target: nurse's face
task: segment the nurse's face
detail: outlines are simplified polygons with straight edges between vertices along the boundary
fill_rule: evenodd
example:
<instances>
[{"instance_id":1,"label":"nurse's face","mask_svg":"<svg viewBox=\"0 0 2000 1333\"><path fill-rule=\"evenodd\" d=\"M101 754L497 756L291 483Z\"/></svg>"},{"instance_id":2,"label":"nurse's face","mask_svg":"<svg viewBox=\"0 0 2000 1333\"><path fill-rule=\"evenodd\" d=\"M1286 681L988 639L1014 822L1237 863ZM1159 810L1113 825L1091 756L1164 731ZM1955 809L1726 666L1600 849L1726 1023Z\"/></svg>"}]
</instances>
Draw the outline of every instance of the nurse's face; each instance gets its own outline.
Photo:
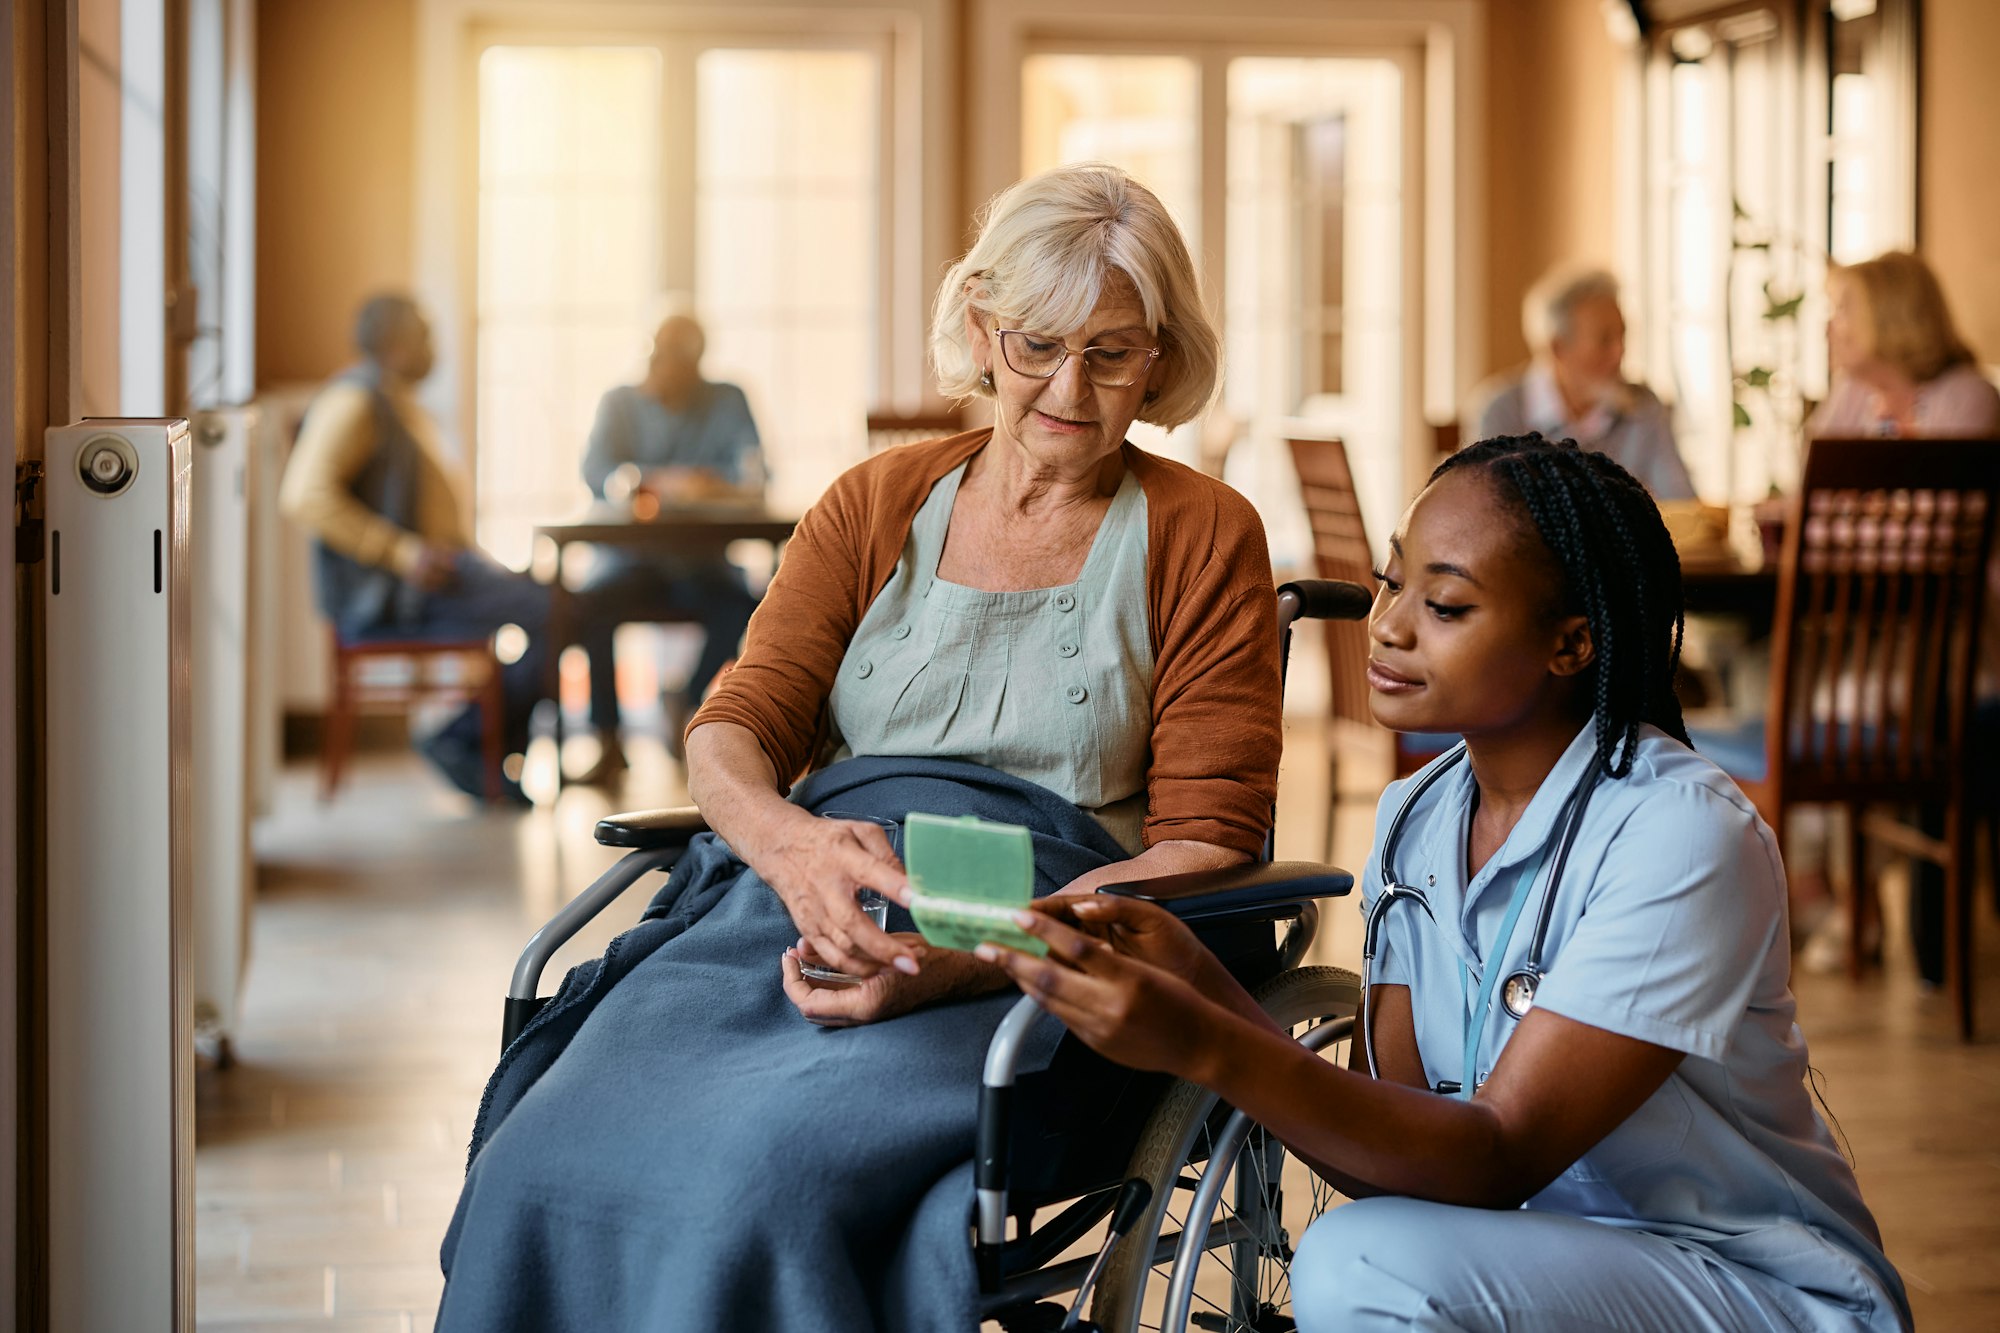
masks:
<instances>
[{"instance_id":1,"label":"nurse's face","mask_svg":"<svg viewBox=\"0 0 2000 1333\"><path fill-rule=\"evenodd\" d=\"M1591 661L1587 618L1558 611L1559 567L1538 536L1494 481L1473 468L1449 473L1424 491L1409 508L1393 540L1369 623L1372 646L1367 672L1373 714L1385 727L1404 732L1454 732L1476 739L1546 722L1574 729L1589 710L1575 679Z\"/></svg>"}]
</instances>

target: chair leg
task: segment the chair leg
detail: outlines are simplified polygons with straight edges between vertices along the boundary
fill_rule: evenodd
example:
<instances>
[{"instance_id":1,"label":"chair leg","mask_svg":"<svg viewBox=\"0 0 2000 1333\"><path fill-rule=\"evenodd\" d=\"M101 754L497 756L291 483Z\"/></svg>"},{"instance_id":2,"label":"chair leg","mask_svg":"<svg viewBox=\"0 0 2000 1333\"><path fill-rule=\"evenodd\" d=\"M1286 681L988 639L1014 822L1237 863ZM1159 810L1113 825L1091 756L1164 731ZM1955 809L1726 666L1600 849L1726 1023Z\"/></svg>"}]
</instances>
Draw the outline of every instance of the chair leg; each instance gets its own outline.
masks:
<instances>
[{"instance_id":1,"label":"chair leg","mask_svg":"<svg viewBox=\"0 0 2000 1333\"><path fill-rule=\"evenodd\" d=\"M332 690L325 722L322 746L321 802L330 802L339 788L351 747L354 724L355 704L351 661L336 648L332 655Z\"/></svg>"},{"instance_id":2,"label":"chair leg","mask_svg":"<svg viewBox=\"0 0 2000 1333\"><path fill-rule=\"evenodd\" d=\"M1971 824L1960 800L1947 807L1945 837L1947 845L1945 923L1946 969L1961 1041L1971 1041L1974 1032L1973 915L1971 910L1974 845Z\"/></svg>"},{"instance_id":3,"label":"chair leg","mask_svg":"<svg viewBox=\"0 0 2000 1333\"><path fill-rule=\"evenodd\" d=\"M1866 838L1863 825L1865 806L1857 801L1846 806L1846 834L1849 869L1847 968L1850 979L1860 981L1868 961L1864 946L1868 925L1876 914L1874 910L1875 895L1866 860Z\"/></svg>"},{"instance_id":4,"label":"chair leg","mask_svg":"<svg viewBox=\"0 0 2000 1333\"><path fill-rule=\"evenodd\" d=\"M486 661L486 679L481 692L482 753L486 798L489 803L499 803L502 799L502 779L505 754L504 736L506 724L504 684L499 660L489 652Z\"/></svg>"}]
</instances>

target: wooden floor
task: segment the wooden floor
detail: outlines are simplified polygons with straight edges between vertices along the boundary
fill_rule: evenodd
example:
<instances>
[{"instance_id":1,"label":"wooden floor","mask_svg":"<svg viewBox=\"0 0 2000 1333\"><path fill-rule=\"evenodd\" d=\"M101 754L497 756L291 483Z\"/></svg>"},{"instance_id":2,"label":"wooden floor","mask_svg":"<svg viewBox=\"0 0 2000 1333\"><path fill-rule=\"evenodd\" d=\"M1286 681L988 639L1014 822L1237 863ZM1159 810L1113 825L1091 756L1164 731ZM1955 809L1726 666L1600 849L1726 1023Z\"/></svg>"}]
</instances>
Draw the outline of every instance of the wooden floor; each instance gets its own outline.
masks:
<instances>
[{"instance_id":1,"label":"wooden floor","mask_svg":"<svg viewBox=\"0 0 2000 1333\"><path fill-rule=\"evenodd\" d=\"M407 756L364 757L339 802L318 806L306 770L287 773L279 808L257 833L262 884L234 1067L199 1079L197 1205L198 1322L202 1330L399 1333L430 1329L441 1287L436 1252L462 1177L470 1119L498 1043L500 997L516 951L542 919L614 858L588 840L592 822L613 807L671 803L682 797L677 771L658 748L642 748L619 796L574 788L530 813L477 813ZM1862 1183L1925 1330L2000 1329L2000 925L1982 911L1983 1042L1966 1048L1953 1040L1943 997L1922 992L1902 960L1858 989L1840 978L1800 977L1801 1016L1828 1099L1851 1145ZM1301 728L1283 784L1280 856L1317 857L1324 832L1325 765L1311 728ZM1344 761L1336 859L1355 866L1366 851L1381 768L1365 753ZM572 959L591 956L636 913L643 885L552 965L551 982ZM1359 934L1350 911L1335 909L1322 960L1354 966ZM539 755L528 785L547 786L549 755Z\"/></svg>"}]
</instances>

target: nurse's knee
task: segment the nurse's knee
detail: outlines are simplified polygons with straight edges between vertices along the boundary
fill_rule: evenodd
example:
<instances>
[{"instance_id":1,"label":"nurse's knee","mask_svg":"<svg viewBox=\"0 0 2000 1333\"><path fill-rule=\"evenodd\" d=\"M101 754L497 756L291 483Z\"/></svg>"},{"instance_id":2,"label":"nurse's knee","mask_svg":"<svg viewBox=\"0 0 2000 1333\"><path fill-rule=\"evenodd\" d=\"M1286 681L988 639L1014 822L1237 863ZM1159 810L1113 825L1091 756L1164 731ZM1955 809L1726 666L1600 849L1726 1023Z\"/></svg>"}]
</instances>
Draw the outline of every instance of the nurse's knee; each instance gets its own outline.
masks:
<instances>
[{"instance_id":1,"label":"nurse's knee","mask_svg":"<svg viewBox=\"0 0 2000 1333\"><path fill-rule=\"evenodd\" d=\"M1291 1271L1294 1316L1301 1333L1330 1333L1335 1330L1406 1330L1432 1310L1426 1293L1405 1279L1406 1265L1398 1260L1418 1255L1437 1242L1434 1230L1426 1238L1425 1212L1434 1206L1396 1197L1354 1201L1328 1212L1310 1226L1296 1248Z\"/></svg>"}]
</instances>

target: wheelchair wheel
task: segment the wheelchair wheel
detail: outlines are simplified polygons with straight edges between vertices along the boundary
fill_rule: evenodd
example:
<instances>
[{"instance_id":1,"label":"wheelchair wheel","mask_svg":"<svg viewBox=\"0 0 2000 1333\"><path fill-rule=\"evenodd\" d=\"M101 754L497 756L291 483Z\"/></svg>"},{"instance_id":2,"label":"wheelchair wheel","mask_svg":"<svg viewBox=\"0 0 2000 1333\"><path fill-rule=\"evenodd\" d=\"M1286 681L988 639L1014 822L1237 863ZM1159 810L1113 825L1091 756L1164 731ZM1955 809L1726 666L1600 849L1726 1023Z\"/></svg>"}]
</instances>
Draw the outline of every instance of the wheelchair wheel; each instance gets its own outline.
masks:
<instances>
[{"instance_id":1,"label":"wheelchair wheel","mask_svg":"<svg viewBox=\"0 0 2000 1333\"><path fill-rule=\"evenodd\" d=\"M1218 1104L1215 1095L1195 1084L1176 1083L1150 1118L1126 1175L1145 1178L1153 1187L1153 1202L1108 1263L1094 1300L1092 1318L1107 1333L1178 1333L1188 1327L1232 1333L1281 1333L1292 1328L1289 1271L1295 1239L1334 1202L1335 1192L1261 1130ZM1359 980L1345 969L1315 966L1283 973L1259 990L1255 998L1273 1019L1342 1062L1360 1001Z\"/></svg>"}]
</instances>

